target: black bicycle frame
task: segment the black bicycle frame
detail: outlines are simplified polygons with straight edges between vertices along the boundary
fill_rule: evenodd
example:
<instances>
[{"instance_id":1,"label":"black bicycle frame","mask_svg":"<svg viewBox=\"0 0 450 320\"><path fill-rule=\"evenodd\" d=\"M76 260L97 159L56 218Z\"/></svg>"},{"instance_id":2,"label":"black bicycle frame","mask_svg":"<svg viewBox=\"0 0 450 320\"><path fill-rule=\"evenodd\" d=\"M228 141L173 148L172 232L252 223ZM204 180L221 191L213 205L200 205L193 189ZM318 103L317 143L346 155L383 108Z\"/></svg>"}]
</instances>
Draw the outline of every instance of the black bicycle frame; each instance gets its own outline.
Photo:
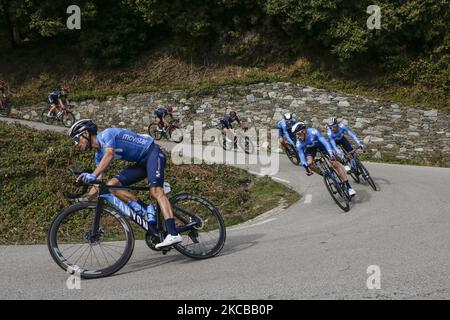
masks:
<instances>
[{"instance_id":1,"label":"black bicycle frame","mask_svg":"<svg viewBox=\"0 0 450 320\"><path fill-rule=\"evenodd\" d=\"M160 213L160 209L159 204L157 204L155 213L156 217L156 225L154 226L148 223L146 217L143 217L136 213L120 199L112 194L110 190L124 190L147 191L149 187L137 187L115 186L107 185L100 181L96 181L94 184L100 185L99 195L97 199L95 215L93 223L93 230L99 230L100 218L102 212L105 205L105 201L109 203L120 212L119 213L129 218L138 225L149 235L159 237L162 242L164 238L163 229L163 223L159 213ZM185 214L193 218L193 222L188 221L182 217L175 213L173 215L185 224L181 227L177 227L177 231L180 233L192 228L198 224L198 218L185 210L177 207L177 209L181 211Z\"/></svg>"}]
</instances>

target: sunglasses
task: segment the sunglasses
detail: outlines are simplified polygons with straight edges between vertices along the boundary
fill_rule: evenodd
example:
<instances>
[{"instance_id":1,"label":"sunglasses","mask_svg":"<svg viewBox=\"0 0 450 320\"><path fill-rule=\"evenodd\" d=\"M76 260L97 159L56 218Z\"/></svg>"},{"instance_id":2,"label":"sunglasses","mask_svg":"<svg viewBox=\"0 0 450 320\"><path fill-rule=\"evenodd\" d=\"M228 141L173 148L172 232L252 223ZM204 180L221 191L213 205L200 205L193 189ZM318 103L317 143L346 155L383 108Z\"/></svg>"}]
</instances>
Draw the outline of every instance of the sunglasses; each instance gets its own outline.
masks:
<instances>
[{"instance_id":1,"label":"sunglasses","mask_svg":"<svg viewBox=\"0 0 450 320\"><path fill-rule=\"evenodd\" d=\"M78 134L72 138L72 139L76 146L77 145L78 145L80 141L80 138L83 137L87 139L88 138L82 135L84 134L80 133Z\"/></svg>"}]
</instances>

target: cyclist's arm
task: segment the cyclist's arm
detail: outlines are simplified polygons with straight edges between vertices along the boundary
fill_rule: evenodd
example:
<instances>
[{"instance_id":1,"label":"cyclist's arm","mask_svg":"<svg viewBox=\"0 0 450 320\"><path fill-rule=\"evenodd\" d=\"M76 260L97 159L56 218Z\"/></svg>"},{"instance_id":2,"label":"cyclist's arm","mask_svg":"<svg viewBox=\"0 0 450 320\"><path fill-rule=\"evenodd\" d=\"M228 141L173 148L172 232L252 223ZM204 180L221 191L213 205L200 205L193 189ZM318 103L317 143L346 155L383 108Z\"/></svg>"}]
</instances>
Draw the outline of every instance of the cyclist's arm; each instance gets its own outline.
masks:
<instances>
[{"instance_id":1,"label":"cyclist's arm","mask_svg":"<svg viewBox=\"0 0 450 320\"><path fill-rule=\"evenodd\" d=\"M326 149L330 157L334 158L333 150L329 142L321 135L319 135L318 138L319 140Z\"/></svg>"},{"instance_id":2,"label":"cyclist's arm","mask_svg":"<svg viewBox=\"0 0 450 320\"><path fill-rule=\"evenodd\" d=\"M63 108L64 108L64 103L63 103L61 98L59 98L58 101L60 107Z\"/></svg>"},{"instance_id":3,"label":"cyclist's arm","mask_svg":"<svg viewBox=\"0 0 450 320\"><path fill-rule=\"evenodd\" d=\"M287 140L291 145L295 145L295 143L293 142L287 129L287 127L285 124L283 125L282 126L283 133Z\"/></svg>"},{"instance_id":4,"label":"cyclist's arm","mask_svg":"<svg viewBox=\"0 0 450 320\"><path fill-rule=\"evenodd\" d=\"M114 149L112 148L106 148L105 151L105 153L98 165L93 173L97 178L101 176L108 167L114 158Z\"/></svg>"},{"instance_id":5,"label":"cyclist's arm","mask_svg":"<svg viewBox=\"0 0 450 320\"><path fill-rule=\"evenodd\" d=\"M297 142L296 146L298 155L299 155L300 161L303 167L307 168L308 166L305 155L303 151L303 147L301 146L300 142Z\"/></svg>"},{"instance_id":6,"label":"cyclist's arm","mask_svg":"<svg viewBox=\"0 0 450 320\"><path fill-rule=\"evenodd\" d=\"M346 126L344 126L344 129L352 139L358 146L362 144L361 143L360 141L354 133Z\"/></svg>"},{"instance_id":7,"label":"cyclist's arm","mask_svg":"<svg viewBox=\"0 0 450 320\"><path fill-rule=\"evenodd\" d=\"M338 155L339 155L342 159L343 155L341 151L338 147L333 137L330 129L329 128L327 132L328 138L328 139L332 147L332 149L336 151Z\"/></svg>"}]
</instances>

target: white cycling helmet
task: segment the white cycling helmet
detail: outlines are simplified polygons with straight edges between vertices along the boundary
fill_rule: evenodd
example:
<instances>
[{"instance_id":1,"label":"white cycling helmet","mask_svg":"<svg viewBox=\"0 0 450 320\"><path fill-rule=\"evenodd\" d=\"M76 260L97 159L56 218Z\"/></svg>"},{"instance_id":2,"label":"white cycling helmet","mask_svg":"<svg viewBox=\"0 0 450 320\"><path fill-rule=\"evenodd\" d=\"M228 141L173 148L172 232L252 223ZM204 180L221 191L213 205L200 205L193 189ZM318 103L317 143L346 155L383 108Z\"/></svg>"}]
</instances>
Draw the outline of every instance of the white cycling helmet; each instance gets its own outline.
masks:
<instances>
[{"instance_id":1,"label":"white cycling helmet","mask_svg":"<svg viewBox=\"0 0 450 320\"><path fill-rule=\"evenodd\" d=\"M287 120L291 120L292 118L292 114L288 112L289 113L285 113L283 116L284 119Z\"/></svg>"},{"instance_id":2,"label":"white cycling helmet","mask_svg":"<svg viewBox=\"0 0 450 320\"><path fill-rule=\"evenodd\" d=\"M336 117L330 117L327 121L327 125L330 127L336 126L338 123L338 121Z\"/></svg>"},{"instance_id":3,"label":"white cycling helmet","mask_svg":"<svg viewBox=\"0 0 450 320\"><path fill-rule=\"evenodd\" d=\"M299 122L295 124L294 125L291 129L291 131L293 134L297 134L298 133L304 129L306 128L306 126L304 122Z\"/></svg>"}]
</instances>

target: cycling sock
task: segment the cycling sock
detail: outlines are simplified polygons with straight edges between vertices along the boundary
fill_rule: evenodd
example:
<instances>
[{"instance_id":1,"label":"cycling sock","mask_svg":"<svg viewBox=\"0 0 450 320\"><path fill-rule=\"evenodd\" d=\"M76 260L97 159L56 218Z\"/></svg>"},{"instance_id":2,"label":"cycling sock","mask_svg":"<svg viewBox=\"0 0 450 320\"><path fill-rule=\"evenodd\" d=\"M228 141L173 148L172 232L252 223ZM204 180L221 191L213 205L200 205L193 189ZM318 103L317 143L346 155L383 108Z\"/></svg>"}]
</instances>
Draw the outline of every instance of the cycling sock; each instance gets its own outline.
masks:
<instances>
[{"instance_id":1,"label":"cycling sock","mask_svg":"<svg viewBox=\"0 0 450 320\"><path fill-rule=\"evenodd\" d=\"M345 183L347 188L350 189L351 187L348 180L343 183Z\"/></svg>"},{"instance_id":2,"label":"cycling sock","mask_svg":"<svg viewBox=\"0 0 450 320\"><path fill-rule=\"evenodd\" d=\"M178 233L176 229L175 222L174 218L169 218L171 219L167 219L166 222L167 230L170 235L174 236L178 235Z\"/></svg>"}]
</instances>

